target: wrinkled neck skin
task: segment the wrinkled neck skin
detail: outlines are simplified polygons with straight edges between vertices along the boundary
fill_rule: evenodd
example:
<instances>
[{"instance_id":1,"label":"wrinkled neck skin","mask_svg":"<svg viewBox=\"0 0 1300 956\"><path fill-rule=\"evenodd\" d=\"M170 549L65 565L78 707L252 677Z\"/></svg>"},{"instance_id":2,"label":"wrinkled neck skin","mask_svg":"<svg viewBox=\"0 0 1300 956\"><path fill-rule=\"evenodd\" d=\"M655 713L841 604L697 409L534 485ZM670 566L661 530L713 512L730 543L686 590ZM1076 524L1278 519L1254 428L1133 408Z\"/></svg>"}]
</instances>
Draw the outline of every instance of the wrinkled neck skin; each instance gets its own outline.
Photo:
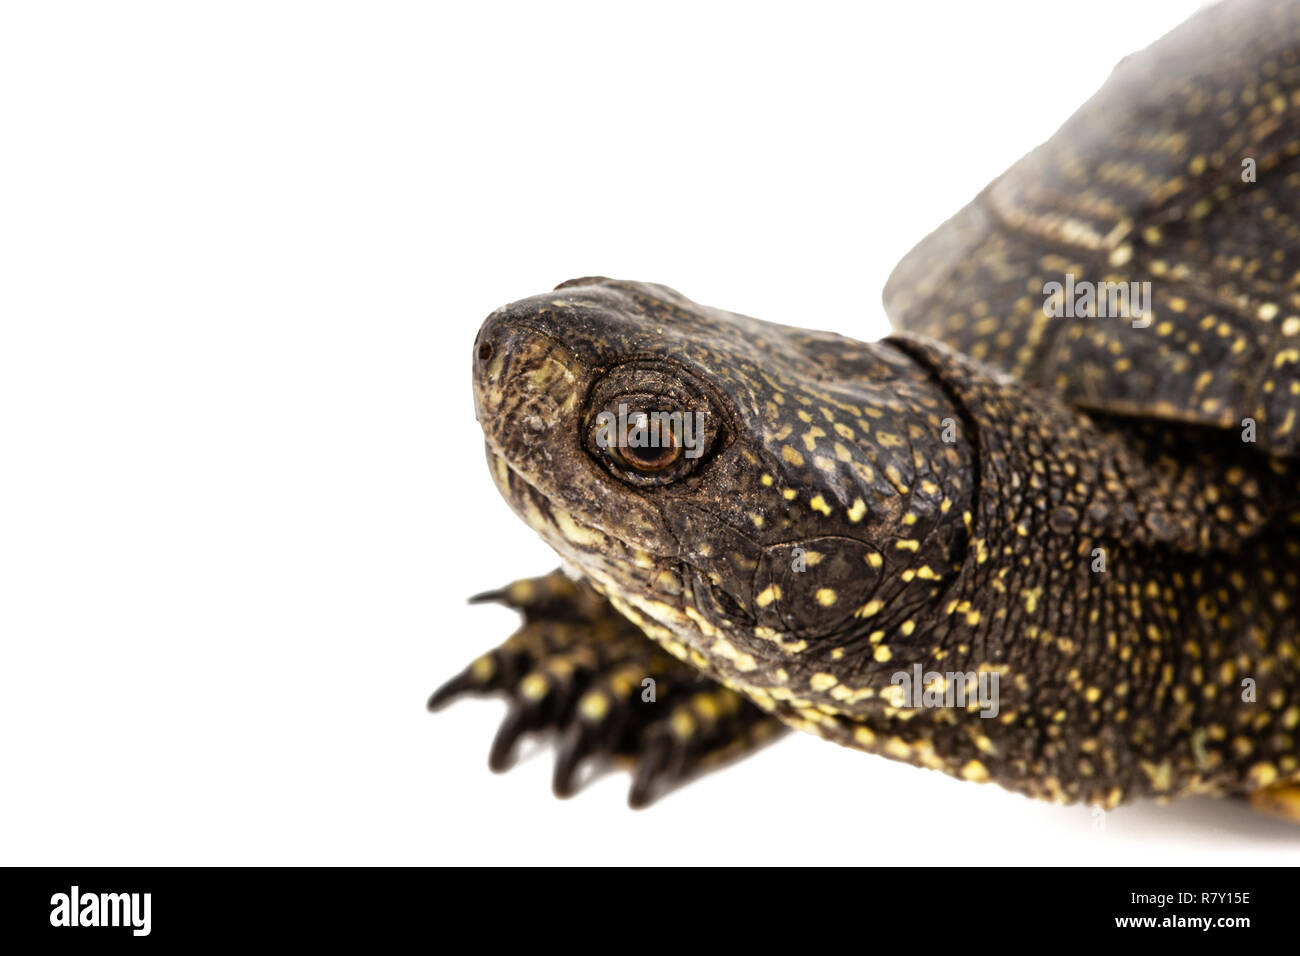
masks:
<instances>
[{"instance_id":1,"label":"wrinkled neck skin","mask_svg":"<svg viewBox=\"0 0 1300 956\"><path fill-rule=\"evenodd\" d=\"M1300 689L1297 685L1297 570L1300 566L1300 521L1282 505L1271 511L1268 501L1297 501L1298 473L1234 443L1236 436L1184 434L1177 427L1108 426L925 339L902 336L889 340L931 370L959 411L979 480L970 491L967 546L934 600L911 606L914 589L891 598L868 642L876 649L849 672L823 673L808 659L786 665L786 688L766 692L787 722L844 744L1050 800L1112 806L1133 797L1239 793L1297 774L1295 734L1300 732ZM965 707L944 692L960 674L972 675ZM1209 441L1221 443L1198 456L1187 449ZM927 698L913 689L918 675L933 693Z\"/></svg>"}]
</instances>

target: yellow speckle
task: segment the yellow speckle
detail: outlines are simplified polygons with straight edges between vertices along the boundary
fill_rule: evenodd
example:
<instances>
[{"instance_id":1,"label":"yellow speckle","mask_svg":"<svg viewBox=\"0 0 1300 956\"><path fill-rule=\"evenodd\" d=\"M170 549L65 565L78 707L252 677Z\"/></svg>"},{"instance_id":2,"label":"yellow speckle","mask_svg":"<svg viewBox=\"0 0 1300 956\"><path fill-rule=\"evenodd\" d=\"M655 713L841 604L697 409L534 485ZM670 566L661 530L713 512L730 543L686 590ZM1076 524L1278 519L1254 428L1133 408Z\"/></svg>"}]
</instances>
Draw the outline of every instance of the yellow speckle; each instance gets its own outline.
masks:
<instances>
[{"instance_id":1,"label":"yellow speckle","mask_svg":"<svg viewBox=\"0 0 1300 956\"><path fill-rule=\"evenodd\" d=\"M731 662L738 671L749 672L755 670L758 665L756 659L749 653L740 651L733 645L719 636L710 647L708 651L716 657L720 657Z\"/></svg>"},{"instance_id":2,"label":"yellow speckle","mask_svg":"<svg viewBox=\"0 0 1300 956\"><path fill-rule=\"evenodd\" d=\"M573 543L591 548L595 548L604 544L603 536L592 530L577 524L569 513L559 508L554 508L551 513L556 526L567 540Z\"/></svg>"},{"instance_id":3,"label":"yellow speckle","mask_svg":"<svg viewBox=\"0 0 1300 956\"><path fill-rule=\"evenodd\" d=\"M816 599L821 606L829 607L835 604L837 600L837 594L833 589L825 588L817 589L816 595Z\"/></svg>"},{"instance_id":4,"label":"yellow speckle","mask_svg":"<svg viewBox=\"0 0 1300 956\"><path fill-rule=\"evenodd\" d=\"M829 516L832 511L821 495L816 495L811 500L809 504L812 509Z\"/></svg>"},{"instance_id":5,"label":"yellow speckle","mask_svg":"<svg viewBox=\"0 0 1300 956\"><path fill-rule=\"evenodd\" d=\"M579 710L582 716L591 722L599 722L609 713L609 702L603 693L593 691L584 695L579 705Z\"/></svg>"},{"instance_id":6,"label":"yellow speckle","mask_svg":"<svg viewBox=\"0 0 1300 956\"><path fill-rule=\"evenodd\" d=\"M902 474L896 466L891 464L886 466L884 470L887 478L900 494L908 494L910 489L903 479Z\"/></svg>"},{"instance_id":7,"label":"yellow speckle","mask_svg":"<svg viewBox=\"0 0 1300 956\"><path fill-rule=\"evenodd\" d=\"M476 659L471 666L471 671L474 678L481 683L490 680L495 673L496 667L494 658L490 654L485 654Z\"/></svg>"},{"instance_id":8,"label":"yellow speckle","mask_svg":"<svg viewBox=\"0 0 1300 956\"><path fill-rule=\"evenodd\" d=\"M880 645L876 647L873 655L875 660L882 663L887 662L892 658L892 654L888 646L884 645Z\"/></svg>"},{"instance_id":9,"label":"yellow speckle","mask_svg":"<svg viewBox=\"0 0 1300 956\"><path fill-rule=\"evenodd\" d=\"M990 778L987 768L979 760L972 760L963 766L960 773L963 778L969 781L976 782L987 782Z\"/></svg>"},{"instance_id":10,"label":"yellow speckle","mask_svg":"<svg viewBox=\"0 0 1300 956\"><path fill-rule=\"evenodd\" d=\"M883 606L883 602L878 599L873 599L862 606L855 612L855 616L864 618L873 616L879 612Z\"/></svg>"},{"instance_id":11,"label":"yellow speckle","mask_svg":"<svg viewBox=\"0 0 1300 956\"><path fill-rule=\"evenodd\" d=\"M887 740L885 747L885 752L889 755L899 759L906 759L911 756L912 751L908 743L898 736L893 736Z\"/></svg>"},{"instance_id":12,"label":"yellow speckle","mask_svg":"<svg viewBox=\"0 0 1300 956\"><path fill-rule=\"evenodd\" d=\"M761 607L768 607L772 602L781 598L781 589L777 584L772 584L760 592L755 599L756 603Z\"/></svg>"},{"instance_id":13,"label":"yellow speckle","mask_svg":"<svg viewBox=\"0 0 1300 956\"><path fill-rule=\"evenodd\" d=\"M698 696L693 700L693 705L696 712L704 721L715 721L720 715L720 710L717 698L713 695L704 695Z\"/></svg>"},{"instance_id":14,"label":"yellow speckle","mask_svg":"<svg viewBox=\"0 0 1300 956\"><path fill-rule=\"evenodd\" d=\"M1267 787L1277 779L1278 775L1276 767L1267 761L1254 764L1249 770L1248 775L1251 783L1257 787Z\"/></svg>"},{"instance_id":15,"label":"yellow speckle","mask_svg":"<svg viewBox=\"0 0 1300 956\"><path fill-rule=\"evenodd\" d=\"M539 700L546 696L549 690L549 683L544 675L537 673L529 673L519 685L519 693L524 697L530 700Z\"/></svg>"},{"instance_id":16,"label":"yellow speckle","mask_svg":"<svg viewBox=\"0 0 1300 956\"><path fill-rule=\"evenodd\" d=\"M809 680L809 685L812 690L817 691L826 691L837 684L838 680L835 676L828 673L820 672L813 674Z\"/></svg>"},{"instance_id":17,"label":"yellow speckle","mask_svg":"<svg viewBox=\"0 0 1300 956\"><path fill-rule=\"evenodd\" d=\"M1172 767L1167 761L1157 765L1147 761L1140 761L1141 768L1147 775L1154 791L1168 791L1172 786Z\"/></svg>"}]
</instances>

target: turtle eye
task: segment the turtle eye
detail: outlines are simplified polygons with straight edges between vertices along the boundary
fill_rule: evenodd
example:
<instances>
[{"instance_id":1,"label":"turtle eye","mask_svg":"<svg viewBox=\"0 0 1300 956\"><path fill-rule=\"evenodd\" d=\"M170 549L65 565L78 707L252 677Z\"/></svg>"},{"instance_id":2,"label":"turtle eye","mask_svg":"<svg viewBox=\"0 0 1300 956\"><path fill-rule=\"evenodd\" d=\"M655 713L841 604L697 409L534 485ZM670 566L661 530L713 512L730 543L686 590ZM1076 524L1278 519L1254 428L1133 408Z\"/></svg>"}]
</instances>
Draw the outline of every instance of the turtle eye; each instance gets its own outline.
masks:
<instances>
[{"instance_id":1,"label":"turtle eye","mask_svg":"<svg viewBox=\"0 0 1300 956\"><path fill-rule=\"evenodd\" d=\"M709 461L726 442L728 434L707 389L680 368L641 358L612 368L593 384L589 402L583 442L591 457L618 480L638 488L664 488L683 480Z\"/></svg>"},{"instance_id":2,"label":"turtle eye","mask_svg":"<svg viewBox=\"0 0 1300 956\"><path fill-rule=\"evenodd\" d=\"M636 419L641 431L626 443L613 446L612 451L628 467L644 473L660 472L674 465L682 458L683 450L679 437L669 428L663 427L663 419L642 414ZM631 441L639 436L640 440L635 445Z\"/></svg>"},{"instance_id":3,"label":"turtle eye","mask_svg":"<svg viewBox=\"0 0 1300 956\"><path fill-rule=\"evenodd\" d=\"M668 411L649 403L646 396L620 397L604 407L591 423L588 440L589 450L616 476L629 483L644 487L670 485L695 469L703 455L710 449L714 434L704 413L697 411Z\"/></svg>"}]
</instances>

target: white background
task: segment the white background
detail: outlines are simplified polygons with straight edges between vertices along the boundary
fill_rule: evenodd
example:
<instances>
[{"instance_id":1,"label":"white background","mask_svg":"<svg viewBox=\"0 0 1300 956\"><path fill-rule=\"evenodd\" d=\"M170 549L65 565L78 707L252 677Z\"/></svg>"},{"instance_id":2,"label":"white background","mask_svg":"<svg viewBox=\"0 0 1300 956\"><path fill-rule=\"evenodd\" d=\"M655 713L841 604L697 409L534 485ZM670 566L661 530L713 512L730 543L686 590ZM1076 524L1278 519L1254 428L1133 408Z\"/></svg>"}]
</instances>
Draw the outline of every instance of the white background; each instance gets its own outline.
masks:
<instances>
[{"instance_id":1,"label":"white background","mask_svg":"<svg viewBox=\"0 0 1300 956\"><path fill-rule=\"evenodd\" d=\"M502 702L466 702L433 717L423 711L427 692L514 628L509 611L465 605L468 594L555 566L550 552L500 501L488 477L469 397L470 345L481 318L498 305L588 273L665 282L704 303L871 340L886 332L879 292L891 267L909 247L1064 120L1120 59L1180 22L1195 3L748 4L30 4L0 18L0 721L0 862L38 864L568 862L656 863L1253 862L1295 860L1300 830L1213 800L1119 809L1098 834L1087 809L1049 806L795 735L638 813L625 809L626 774L615 771L565 803L549 795L550 752L540 747L502 778L484 766Z\"/></svg>"}]
</instances>

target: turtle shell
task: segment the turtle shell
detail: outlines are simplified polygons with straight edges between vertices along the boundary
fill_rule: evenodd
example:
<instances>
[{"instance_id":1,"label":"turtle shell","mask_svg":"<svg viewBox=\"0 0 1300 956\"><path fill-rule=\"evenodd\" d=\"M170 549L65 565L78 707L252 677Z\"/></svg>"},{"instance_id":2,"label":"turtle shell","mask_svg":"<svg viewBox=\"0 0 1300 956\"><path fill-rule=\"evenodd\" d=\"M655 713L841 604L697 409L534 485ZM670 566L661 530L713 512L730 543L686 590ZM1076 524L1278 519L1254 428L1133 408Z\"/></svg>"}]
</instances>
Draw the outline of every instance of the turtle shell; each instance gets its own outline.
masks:
<instances>
[{"instance_id":1,"label":"turtle shell","mask_svg":"<svg viewBox=\"0 0 1300 956\"><path fill-rule=\"evenodd\" d=\"M1231 0L1204 10L1145 50L1123 60L1102 87L1053 137L1006 171L965 208L919 243L897 266L884 289L885 306L895 327L935 338L1090 410L1229 428L1254 420L1257 447L1280 457L1300 456L1300 4L1267 0Z\"/></svg>"}]
</instances>

